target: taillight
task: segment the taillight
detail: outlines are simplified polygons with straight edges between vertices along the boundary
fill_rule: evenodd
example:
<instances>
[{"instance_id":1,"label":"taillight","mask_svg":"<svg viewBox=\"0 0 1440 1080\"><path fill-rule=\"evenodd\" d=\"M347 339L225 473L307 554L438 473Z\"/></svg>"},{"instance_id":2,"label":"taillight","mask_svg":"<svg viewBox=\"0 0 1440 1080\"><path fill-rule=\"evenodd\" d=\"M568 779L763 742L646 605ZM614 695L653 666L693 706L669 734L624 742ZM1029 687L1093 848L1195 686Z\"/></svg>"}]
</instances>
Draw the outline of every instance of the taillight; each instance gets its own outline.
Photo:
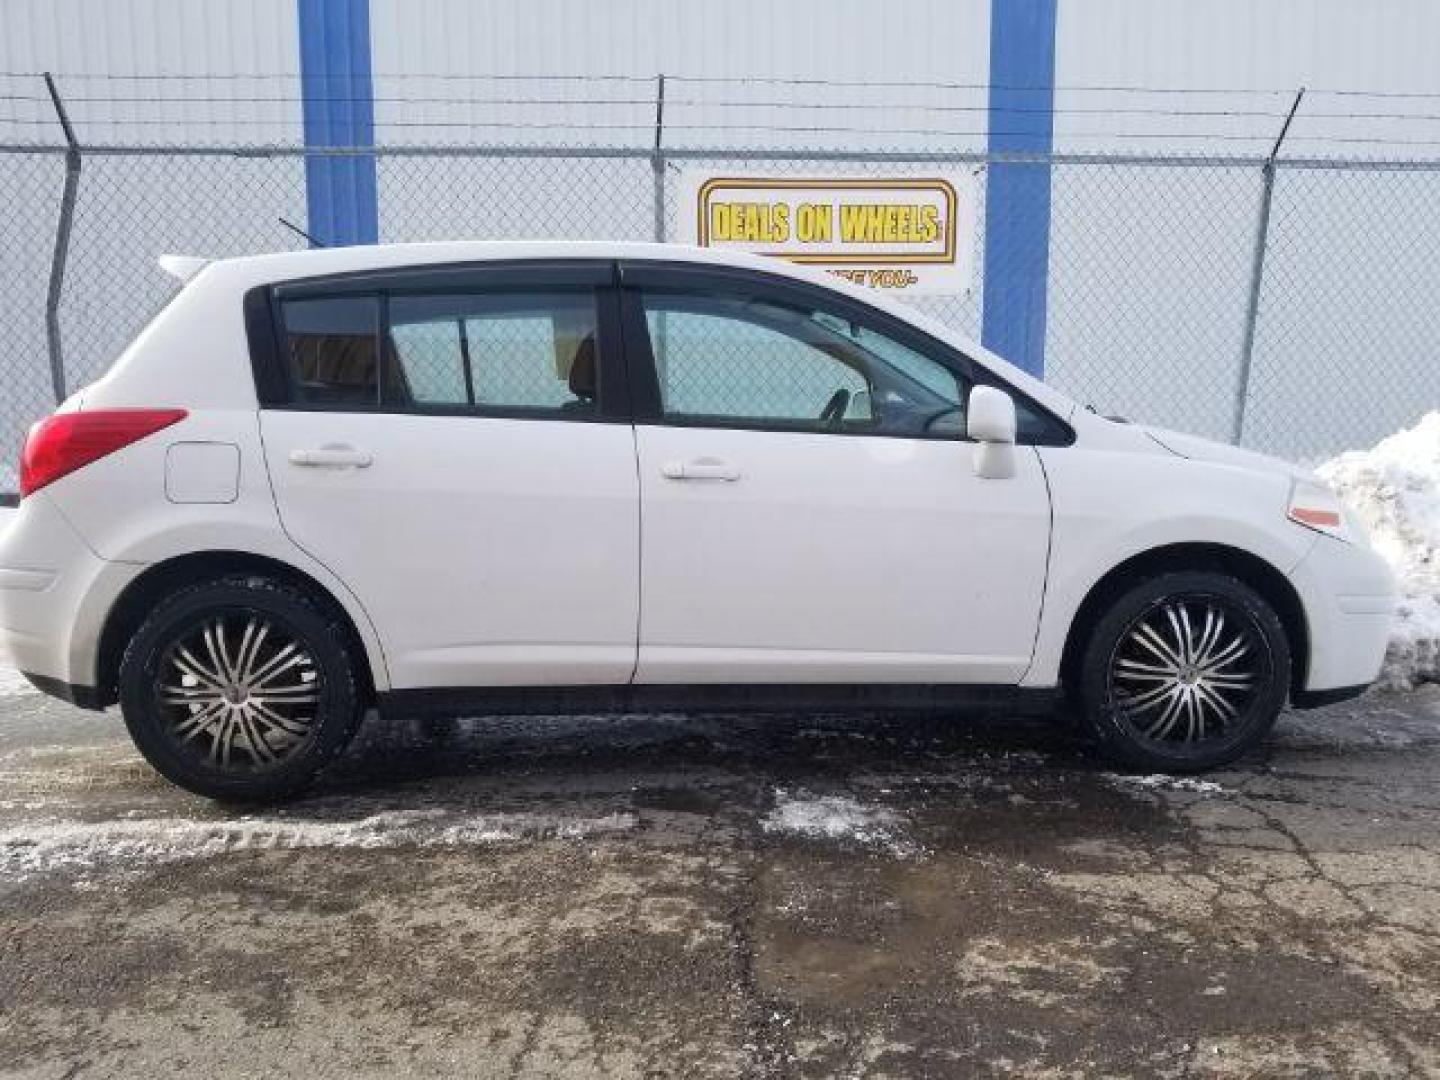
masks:
<instances>
[{"instance_id":1,"label":"taillight","mask_svg":"<svg viewBox=\"0 0 1440 1080\"><path fill-rule=\"evenodd\" d=\"M31 428L22 453L19 487L22 498L82 467L179 421L188 414L182 409L157 409L125 408L61 413L53 415L37 423Z\"/></svg>"}]
</instances>

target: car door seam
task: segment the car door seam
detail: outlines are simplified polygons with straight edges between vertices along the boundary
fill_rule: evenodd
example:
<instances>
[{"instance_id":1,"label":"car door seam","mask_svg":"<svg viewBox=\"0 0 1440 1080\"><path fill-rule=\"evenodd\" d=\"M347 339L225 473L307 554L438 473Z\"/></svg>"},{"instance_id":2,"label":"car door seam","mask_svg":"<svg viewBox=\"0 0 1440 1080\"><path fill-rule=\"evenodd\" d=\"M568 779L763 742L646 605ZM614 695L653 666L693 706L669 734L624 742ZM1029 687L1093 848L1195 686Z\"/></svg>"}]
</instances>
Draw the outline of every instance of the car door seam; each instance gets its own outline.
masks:
<instances>
[{"instance_id":1,"label":"car door seam","mask_svg":"<svg viewBox=\"0 0 1440 1080\"><path fill-rule=\"evenodd\" d=\"M1047 509L1046 521L1047 525L1045 566L1036 615L1029 662L1016 681L1016 685L1023 685L1036 663L1048 596L1049 581L1052 573L1055 542L1055 513L1053 492L1044 459L1038 447L1030 446L1030 450L1038 464L1045 489Z\"/></svg>"},{"instance_id":2,"label":"car door seam","mask_svg":"<svg viewBox=\"0 0 1440 1080\"><path fill-rule=\"evenodd\" d=\"M384 640L374 619L361 598L354 590L329 564L312 552L293 535L281 509L273 475L270 455L266 444L263 420L264 408L257 408L255 415L257 439L264 468L265 481L282 535L298 550L326 572L338 587L348 594L369 625L386 686L393 686L388 658L386 654Z\"/></svg>"}]
</instances>

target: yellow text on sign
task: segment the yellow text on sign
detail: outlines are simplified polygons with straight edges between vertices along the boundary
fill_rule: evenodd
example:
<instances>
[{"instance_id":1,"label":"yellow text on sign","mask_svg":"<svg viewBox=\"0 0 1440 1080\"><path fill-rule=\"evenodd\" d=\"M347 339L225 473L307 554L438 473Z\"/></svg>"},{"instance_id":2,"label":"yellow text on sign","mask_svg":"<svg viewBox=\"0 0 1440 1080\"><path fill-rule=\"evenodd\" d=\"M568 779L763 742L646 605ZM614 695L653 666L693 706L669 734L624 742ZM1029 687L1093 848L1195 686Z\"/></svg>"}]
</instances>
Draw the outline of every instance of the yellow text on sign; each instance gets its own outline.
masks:
<instances>
[{"instance_id":1,"label":"yellow text on sign","mask_svg":"<svg viewBox=\"0 0 1440 1080\"><path fill-rule=\"evenodd\" d=\"M842 242L863 244L932 243L940 238L942 225L939 208L931 204L801 203L793 206L785 202L714 202L709 207L710 240L722 242L753 242L779 244L795 239L803 243L829 243L835 238L837 218L839 223L839 237Z\"/></svg>"}]
</instances>

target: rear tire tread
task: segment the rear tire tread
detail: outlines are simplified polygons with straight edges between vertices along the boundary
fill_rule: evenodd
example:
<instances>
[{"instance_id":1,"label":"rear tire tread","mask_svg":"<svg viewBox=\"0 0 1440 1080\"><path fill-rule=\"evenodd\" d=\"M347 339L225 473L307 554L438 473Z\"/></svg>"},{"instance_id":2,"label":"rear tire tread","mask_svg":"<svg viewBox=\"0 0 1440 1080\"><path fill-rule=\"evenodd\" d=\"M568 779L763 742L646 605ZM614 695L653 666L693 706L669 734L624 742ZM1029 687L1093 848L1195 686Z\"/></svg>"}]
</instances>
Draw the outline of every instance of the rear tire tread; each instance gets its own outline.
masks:
<instances>
[{"instance_id":1,"label":"rear tire tread","mask_svg":"<svg viewBox=\"0 0 1440 1080\"><path fill-rule=\"evenodd\" d=\"M144 618L127 643L119 665L119 697L125 722L138 749L150 764L167 779L192 792L224 802L267 803L282 800L306 788L337 761L357 733L365 712L360 700L361 689L348 629L343 620L306 590L290 583L252 572L227 574L190 583L166 594ZM282 609L291 604L316 621L317 651L336 648L342 663L327 666L326 677L334 682L340 719L326 723L318 748L291 766L268 776L221 779L197 776L168 754L148 709L137 695L148 692L145 670L149 653L163 644L166 629L188 611L201 609L227 592L235 599L258 596Z\"/></svg>"}]
</instances>

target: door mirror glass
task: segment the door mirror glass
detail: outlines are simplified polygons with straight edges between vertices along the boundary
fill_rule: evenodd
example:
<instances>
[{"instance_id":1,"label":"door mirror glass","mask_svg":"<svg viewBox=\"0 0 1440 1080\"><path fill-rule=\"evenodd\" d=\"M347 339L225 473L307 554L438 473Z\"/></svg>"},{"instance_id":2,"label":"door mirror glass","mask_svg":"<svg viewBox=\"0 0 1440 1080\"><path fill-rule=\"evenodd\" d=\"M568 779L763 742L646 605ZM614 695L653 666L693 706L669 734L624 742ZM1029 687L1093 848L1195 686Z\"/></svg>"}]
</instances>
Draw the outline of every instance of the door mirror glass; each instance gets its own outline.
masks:
<instances>
[{"instance_id":1,"label":"door mirror glass","mask_svg":"<svg viewBox=\"0 0 1440 1080\"><path fill-rule=\"evenodd\" d=\"M969 395L967 411L967 431L969 438L975 442L975 470L981 477L999 479L1015 475L1014 446L1016 438L1017 416L1014 401L1007 393L991 386L976 386Z\"/></svg>"}]
</instances>

